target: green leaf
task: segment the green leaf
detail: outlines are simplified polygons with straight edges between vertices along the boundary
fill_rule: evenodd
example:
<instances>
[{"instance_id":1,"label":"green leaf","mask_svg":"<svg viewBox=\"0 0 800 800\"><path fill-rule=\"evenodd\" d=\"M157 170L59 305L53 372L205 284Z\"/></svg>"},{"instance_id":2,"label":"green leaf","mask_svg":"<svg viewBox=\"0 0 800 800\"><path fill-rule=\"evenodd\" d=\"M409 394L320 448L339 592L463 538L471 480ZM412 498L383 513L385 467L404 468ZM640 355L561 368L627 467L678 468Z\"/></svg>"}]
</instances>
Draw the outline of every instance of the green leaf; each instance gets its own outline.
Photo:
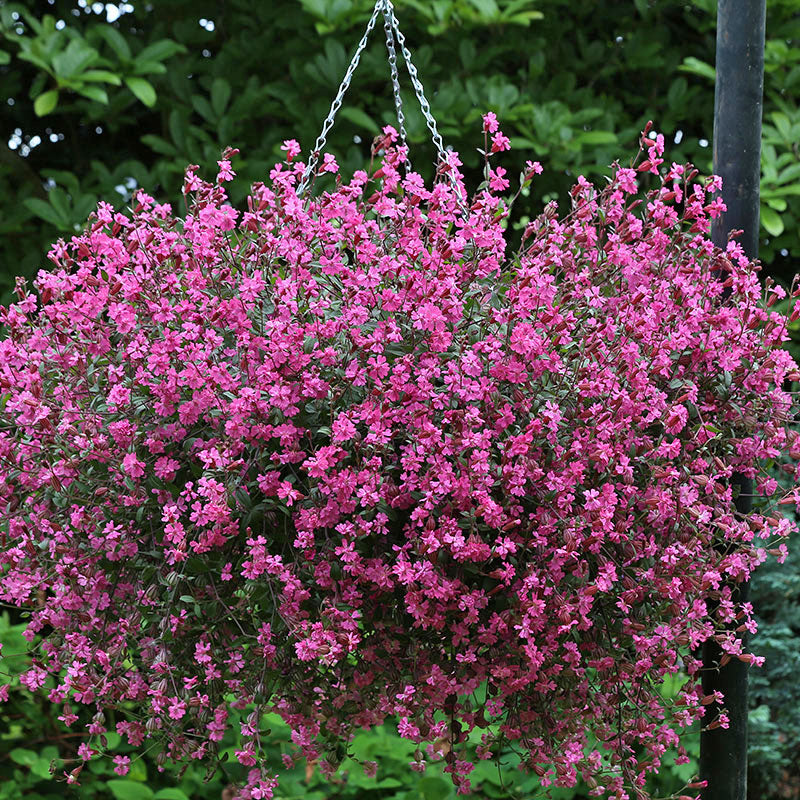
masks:
<instances>
[{"instance_id":1,"label":"green leaf","mask_svg":"<svg viewBox=\"0 0 800 800\"><path fill-rule=\"evenodd\" d=\"M575 139L582 144L594 145L607 144L613 144L617 142L617 138L616 134L610 131L594 130L579 133Z\"/></svg>"},{"instance_id":2,"label":"green leaf","mask_svg":"<svg viewBox=\"0 0 800 800\"><path fill-rule=\"evenodd\" d=\"M115 732L111 731L103 734L106 740L106 744L108 748L112 750L119 746L123 738Z\"/></svg>"},{"instance_id":3,"label":"green leaf","mask_svg":"<svg viewBox=\"0 0 800 800\"><path fill-rule=\"evenodd\" d=\"M38 96L34 102L34 111L36 115L40 117L45 116L53 111L58 103L59 93L57 89L52 89Z\"/></svg>"},{"instance_id":4,"label":"green leaf","mask_svg":"<svg viewBox=\"0 0 800 800\"><path fill-rule=\"evenodd\" d=\"M26 198L23 202L25 206L37 216L42 219L48 222L60 230L65 231L70 229L70 220L61 217L55 208L49 203L39 198Z\"/></svg>"},{"instance_id":5,"label":"green leaf","mask_svg":"<svg viewBox=\"0 0 800 800\"><path fill-rule=\"evenodd\" d=\"M3 50L0 50L0 66L10 63L11 57L9 53Z\"/></svg>"},{"instance_id":6,"label":"green leaf","mask_svg":"<svg viewBox=\"0 0 800 800\"><path fill-rule=\"evenodd\" d=\"M216 78L213 82L211 88L211 103L215 113L219 118L223 115L230 99L232 91L229 82L222 78Z\"/></svg>"},{"instance_id":7,"label":"green leaf","mask_svg":"<svg viewBox=\"0 0 800 800\"><path fill-rule=\"evenodd\" d=\"M189 800L189 797L180 789L170 787L159 790L154 796L153 800Z\"/></svg>"},{"instance_id":8,"label":"green leaf","mask_svg":"<svg viewBox=\"0 0 800 800\"><path fill-rule=\"evenodd\" d=\"M155 103L156 99L156 92L152 85L144 79L139 77L132 76L125 78L125 83L131 91L142 103L148 107L152 107Z\"/></svg>"},{"instance_id":9,"label":"green leaf","mask_svg":"<svg viewBox=\"0 0 800 800\"><path fill-rule=\"evenodd\" d=\"M52 779L53 775L51 772L50 767L53 759L39 757L35 763L31 765L31 773L39 778L43 780L48 780Z\"/></svg>"},{"instance_id":10,"label":"green leaf","mask_svg":"<svg viewBox=\"0 0 800 800\"><path fill-rule=\"evenodd\" d=\"M712 81L716 81L716 75L714 67L709 64L691 56L684 58L683 63L679 66L679 70L710 79Z\"/></svg>"},{"instance_id":11,"label":"green leaf","mask_svg":"<svg viewBox=\"0 0 800 800\"><path fill-rule=\"evenodd\" d=\"M23 748L15 748L10 751L9 756L11 760L20 765L30 767L39 760L39 755L35 752L31 750Z\"/></svg>"},{"instance_id":12,"label":"green leaf","mask_svg":"<svg viewBox=\"0 0 800 800\"><path fill-rule=\"evenodd\" d=\"M70 211L68 197L64 190L56 186L51 189L48 194L48 199L50 204L56 211L62 220L69 221L71 216Z\"/></svg>"},{"instance_id":13,"label":"green leaf","mask_svg":"<svg viewBox=\"0 0 800 800\"><path fill-rule=\"evenodd\" d=\"M785 227L781 216L774 210L768 206L762 205L760 211L760 216L761 224L772 237L779 237L784 231Z\"/></svg>"},{"instance_id":14,"label":"green leaf","mask_svg":"<svg viewBox=\"0 0 800 800\"><path fill-rule=\"evenodd\" d=\"M770 116L774 124L780 135L784 140L791 141L791 123L789 119L785 114L778 112L773 112Z\"/></svg>"},{"instance_id":15,"label":"green leaf","mask_svg":"<svg viewBox=\"0 0 800 800\"><path fill-rule=\"evenodd\" d=\"M143 784L135 781L127 780L109 780L105 783L116 800L153 800L154 794L150 788Z\"/></svg>"},{"instance_id":16,"label":"green leaf","mask_svg":"<svg viewBox=\"0 0 800 800\"><path fill-rule=\"evenodd\" d=\"M108 105L108 96L105 90L98 86L89 85L85 85L75 89L77 93L93 101Z\"/></svg>"},{"instance_id":17,"label":"green leaf","mask_svg":"<svg viewBox=\"0 0 800 800\"><path fill-rule=\"evenodd\" d=\"M121 78L116 74L110 71L97 69L98 70L88 70L82 73L80 77L81 81L96 82L103 82L118 86L122 84Z\"/></svg>"},{"instance_id":18,"label":"green leaf","mask_svg":"<svg viewBox=\"0 0 800 800\"><path fill-rule=\"evenodd\" d=\"M136 61L141 62L155 61L159 62L167 59L176 54L186 52L187 48L183 45L169 39L163 39L149 45L137 54Z\"/></svg>"},{"instance_id":19,"label":"green leaf","mask_svg":"<svg viewBox=\"0 0 800 800\"><path fill-rule=\"evenodd\" d=\"M168 156L173 157L177 154L177 150L173 145L157 135L151 134L147 134L141 137L141 141L157 153Z\"/></svg>"},{"instance_id":20,"label":"green leaf","mask_svg":"<svg viewBox=\"0 0 800 800\"><path fill-rule=\"evenodd\" d=\"M418 789L426 800L443 800L452 794L452 787L447 781L438 777L428 776L420 779L417 785Z\"/></svg>"},{"instance_id":21,"label":"green leaf","mask_svg":"<svg viewBox=\"0 0 800 800\"><path fill-rule=\"evenodd\" d=\"M98 59L99 54L82 40L73 38L65 50L55 55L52 59L53 68L58 77L69 78L79 77L84 70Z\"/></svg>"},{"instance_id":22,"label":"green leaf","mask_svg":"<svg viewBox=\"0 0 800 800\"><path fill-rule=\"evenodd\" d=\"M340 114L343 117L375 134L380 132L378 126L373 119L362 110L355 107L349 106L341 109Z\"/></svg>"},{"instance_id":23,"label":"green leaf","mask_svg":"<svg viewBox=\"0 0 800 800\"><path fill-rule=\"evenodd\" d=\"M167 70L166 66L160 62L152 61L148 61L146 62L136 62L134 69L134 73L137 75L154 74L165 74Z\"/></svg>"},{"instance_id":24,"label":"green leaf","mask_svg":"<svg viewBox=\"0 0 800 800\"><path fill-rule=\"evenodd\" d=\"M95 32L104 38L120 59L127 60L131 59L131 51L127 41L123 35L116 29L110 25L100 25L95 28Z\"/></svg>"}]
</instances>

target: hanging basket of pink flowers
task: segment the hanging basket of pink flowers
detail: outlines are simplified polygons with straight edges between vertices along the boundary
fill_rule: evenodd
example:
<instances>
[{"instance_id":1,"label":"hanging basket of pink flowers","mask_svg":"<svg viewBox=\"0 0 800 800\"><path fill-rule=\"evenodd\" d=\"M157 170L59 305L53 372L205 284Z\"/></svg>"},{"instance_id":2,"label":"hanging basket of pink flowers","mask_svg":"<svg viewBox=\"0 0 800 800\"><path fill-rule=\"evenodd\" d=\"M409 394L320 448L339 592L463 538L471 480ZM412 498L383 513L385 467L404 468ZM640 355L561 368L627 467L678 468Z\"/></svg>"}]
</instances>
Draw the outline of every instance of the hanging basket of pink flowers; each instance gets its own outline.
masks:
<instances>
[{"instance_id":1,"label":"hanging basket of pink flowers","mask_svg":"<svg viewBox=\"0 0 800 800\"><path fill-rule=\"evenodd\" d=\"M402 133L388 126L374 144L374 167L345 180L318 142L306 165L292 139L267 183L256 184L242 213L225 202L234 151L225 152L214 184L186 172L184 219L141 191L125 214L102 203L82 234L54 245L32 291L18 284L19 302L1 311L6 333L0 344L0 595L4 603L28 610L32 665L18 680L60 706L62 720L85 734L83 756L101 753L109 725L135 747L160 743L171 760L216 760L224 732L238 725L242 799L271 797L278 777L266 769L261 720L275 712L292 728L290 763L304 757L332 775L357 731L396 716L400 735L417 744L412 770L441 759L460 793L468 793L474 760L499 758L513 748L546 785L572 786L581 776L598 796L641 796L645 778L679 737L704 711L697 647L714 638L728 658L759 662L742 644L743 631L753 630L752 608L736 601L734 588L771 552L781 557L791 523L770 509L787 496L759 464L771 458L796 482L800 447L784 382L799 373L784 349L785 320L766 308L784 292L776 285L762 297L757 271L733 239L723 251L708 240L709 222L721 209L716 178L700 182L692 167L662 166L663 138L643 135L638 159L598 189L580 177L564 214L552 203L526 229L518 252L506 252L507 178L493 163L509 145L492 113L483 116L487 181L469 198L456 153L442 149L433 186L411 170ZM747 517L735 513L735 473L755 478L760 509ZM378 0L368 31L382 14L390 44L401 43L413 80L419 83L389 1ZM677 696L663 697L659 685L677 672L688 676ZM659 186L643 196L637 184L641 172L659 176ZM328 172L336 185L314 195L309 184ZM530 161L521 188L542 168ZM703 725L726 725L724 713Z\"/></svg>"}]
</instances>

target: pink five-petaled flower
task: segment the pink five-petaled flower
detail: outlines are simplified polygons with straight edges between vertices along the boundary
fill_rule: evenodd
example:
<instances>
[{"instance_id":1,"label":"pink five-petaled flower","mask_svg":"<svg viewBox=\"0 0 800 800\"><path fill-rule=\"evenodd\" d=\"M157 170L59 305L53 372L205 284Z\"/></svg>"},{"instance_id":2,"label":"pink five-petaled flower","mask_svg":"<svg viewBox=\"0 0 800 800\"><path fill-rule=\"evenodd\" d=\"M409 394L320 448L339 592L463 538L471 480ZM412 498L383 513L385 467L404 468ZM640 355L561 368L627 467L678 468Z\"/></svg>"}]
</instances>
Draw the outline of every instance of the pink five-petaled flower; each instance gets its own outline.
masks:
<instances>
[{"instance_id":1,"label":"pink five-petaled flower","mask_svg":"<svg viewBox=\"0 0 800 800\"><path fill-rule=\"evenodd\" d=\"M495 133L498 129L499 125L495 113L491 112L488 112L483 115L483 131L489 133Z\"/></svg>"},{"instance_id":2,"label":"pink five-petaled flower","mask_svg":"<svg viewBox=\"0 0 800 800\"><path fill-rule=\"evenodd\" d=\"M286 152L287 161L291 162L296 157L300 154L301 150L299 143L294 139L288 139L283 141L282 147L280 148Z\"/></svg>"},{"instance_id":3,"label":"pink five-petaled flower","mask_svg":"<svg viewBox=\"0 0 800 800\"><path fill-rule=\"evenodd\" d=\"M132 478L141 478L144 474L144 468L145 464L137 457L136 453L128 453L123 457L122 466L125 473Z\"/></svg>"},{"instance_id":4,"label":"pink five-petaled flower","mask_svg":"<svg viewBox=\"0 0 800 800\"><path fill-rule=\"evenodd\" d=\"M330 153L326 153L323 157L323 163L320 168L320 172L326 172L335 173L339 170L338 164L334 156Z\"/></svg>"},{"instance_id":5,"label":"pink five-petaled flower","mask_svg":"<svg viewBox=\"0 0 800 800\"><path fill-rule=\"evenodd\" d=\"M499 130L492 136L491 145L491 152L494 153L510 150L511 146L509 138Z\"/></svg>"},{"instance_id":6,"label":"pink five-petaled flower","mask_svg":"<svg viewBox=\"0 0 800 800\"><path fill-rule=\"evenodd\" d=\"M507 171L502 167L499 166L494 169L489 171L489 178L488 185L491 190L497 192L501 192L509 188L509 180L504 177Z\"/></svg>"},{"instance_id":7,"label":"pink five-petaled flower","mask_svg":"<svg viewBox=\"0 0 800 800\"><path fill-rule=\"evenodd\" d=\"M236 173L232 170L230 160L224 159L217 162L219 169L217 177L217 182L220 183L230 181L235 177Z\"/></svg>"},{"instance_id":8,"label":"pink five-petaled flower","mask_svg":"<svg viewBox=\"0 0 800 800\"><path fill-rule=\"evenodd\" d=\"M182 719L186 713L187 707L185 702L174 696L170 701L168 711L170 719L178 720Z\"/></svg>"},{"instance_id":9,"label":"pink five-petaled flower","mask_svg":"<svg viewBox=\"0 0 800 800\"><path fill-rule=\"evenodd\" d=\"M533 178L534 175L541 174L543 170L542 166L539 161L526 160L525 165L525 180L529 180Z\"/></svg>"},{"instance_id":10,"label":"pink five-petaled flower","mask_svg":"<svg viewBox=\"0 0 800 800\"><path fill-rule=\"evenodd\" d=\"M113 757L114 767L114 772L121 777L129 773L131 760L130 757L123 755L116 755Z\"/></svg>"}]
</instances>

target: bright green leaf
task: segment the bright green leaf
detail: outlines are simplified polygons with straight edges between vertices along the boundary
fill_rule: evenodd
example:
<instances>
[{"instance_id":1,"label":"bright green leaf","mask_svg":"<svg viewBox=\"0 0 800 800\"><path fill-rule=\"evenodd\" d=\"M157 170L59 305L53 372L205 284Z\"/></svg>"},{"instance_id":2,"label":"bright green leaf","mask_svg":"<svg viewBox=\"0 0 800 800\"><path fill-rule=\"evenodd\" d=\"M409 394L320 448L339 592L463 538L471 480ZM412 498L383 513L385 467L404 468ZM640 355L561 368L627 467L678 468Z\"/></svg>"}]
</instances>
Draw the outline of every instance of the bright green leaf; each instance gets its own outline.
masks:
<instances>
[{"instance_id":1,"label":"bright green leaf","mask_svg":"<svg viewBox=\"0 0 800 800\"><path fill-rule=\"evenodd\" d=\"M134 95L146 106L151 107L155 104L156 98L156 92L152 85L144 79L139 77L132 76L125 78L125 83Z\"/></svg>"},{"instance_id":2,"label":"bright green leaf","mask_svg":"<svg viewBox=\"0 0 800 800\"><path fill-rule=\"evenodd\" d=\"M361 109L356 107L348 106L341 109L340 115L359 126L368 130L374 134L378 134L380 131L378 126L372 118Z\"/></svg>"},{"instance_id":3,"label":"bright green leaf","mask_svg":"<svg viewBox=\"0 0 800 800\"><path fill-rule=\"evenodd\" d=\"M170 787L159 790L154 796L153 800L189 800L189 797L180 789Z\"/></svg>"},{"instance_id":4,"label":"bright green leaf","mask_svg":"<svg viewBox=\"0 0 800 800\"><path fill-rule=\"evenodd\" d=\"M576 137L576 141L578 141L582 144L592 145L613 144L617 142L617 138L616 134L610 131L593 130L579 133Z\"/></svg>"},{"instance_id":5,"label":"bright green leaf","mask_svg":"<svg viewBox=\"0 0 800 800\"><path fill-rule=\"evenodd\" d=\"M34 102L34 111L36 115L40 117L45 116L53 111L58 103L59 93L57 89L52 89L38 96Z\"/></svg>"},{"instance_id":6,"label":"bright green leaf","mask_svg":"<svg viewBox=\"0 0 800 800\"><path fill-rule=\"evenodd\" d=\"M761 224L772 237L779 237L784 231L785 227L782 219L778 213L768 206L762 205L760 211L760 216Z\"/></svg>"},{"instance_id":7,"label":"bright green leaf","mask_svg":"<svg viewBox=\"0 0 800 800\"><path fill-rule=\"evenodd\" d=\"M122 84L121 78L116 74L110 71L97 69L98 70L88 70L82 73L80 77L81 81L98 82L103 82L118 86Z\"/></svg>"},{"instance_id":8,"label":"bright green leaf","mask_svg":"<svg viewBox=\"0 0 800 800\"><path fill-rule=\"evenodd\" d=\"M84 85L76 89L77 93L93 101L108 105L108 96L106 91L99 86L89 85Z\"/></svg>"},{"instance_id":9,"label":"bright green leaf","mask_svg":"<svg viewBox=\"0 0 800 800\"><path fill-rule=\"evenodd\" d=\"M9 756L11 760L20 765L30 767L40 758L37 753L31 750L23 748L15 748L10 751Z\"/></svg>"},{"instance_id":10,"label":"bright green leaf","mask_svg":"<svg viewBox=\"0 0 800 800\"><path fill-rule=\"evenodd\" d=\"M716 73L713 66L694 57L685 57L683 62L679 67L680 70L694 74L715 81L716 77Z\"/></svg>"},{"instance_id":11,"label":"bright green leaf","mask_svg":"<svg viewBox=\"0 0 800 800\"><path fill-rule=\"evenodd\" d=\"M56 54L52 59L53 68L58 77L69 78L79 77L85 69L98 60L99 54L84 41L80 39L73 39L64 51Z\"/></svg>"},{"instance_id":12,"label":"bright green leaf","mask_svg":"<svg viewBox=\"0 0 800 800\"><path fill-rule=\"evenodd\" d=\"M106 784L109 789L116 800L153 800L154 794L150 788L143 784L135 781L127 780L108 780Z\"/></svg>"},{"instance_id":13,"label":"bright green leaf","mask_svg":"<svg viewBox=\"0 0 800 800\"><path fill-rule=\"evenodd\" d=\"M10 63L11 57L9 53L3 50L0 50L0 66Z\"/></svg>"},{"instance_id":14,"label":"bright green leaf","mask_svg":"<svg viewBox=\"0 0 800 800\"><path fill-rule=\"evenodd\" d=\"M23 202L26 207L37 216L62 231L70 230L70 220L62 218L53 206L49 203L39 198L32 197L26 198Z\"/></svg>"}]
</instances>

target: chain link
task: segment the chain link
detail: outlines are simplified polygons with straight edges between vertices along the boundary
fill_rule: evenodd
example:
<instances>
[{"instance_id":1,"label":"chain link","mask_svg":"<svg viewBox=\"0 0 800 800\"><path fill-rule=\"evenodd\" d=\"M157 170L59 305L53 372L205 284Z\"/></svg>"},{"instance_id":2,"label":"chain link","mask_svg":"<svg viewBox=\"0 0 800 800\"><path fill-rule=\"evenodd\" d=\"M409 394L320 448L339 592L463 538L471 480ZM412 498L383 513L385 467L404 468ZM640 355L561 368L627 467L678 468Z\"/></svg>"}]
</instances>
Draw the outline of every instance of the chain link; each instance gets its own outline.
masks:
<instances>
[{"instance_id":1,"label":"chain link","mask_svg":"<svg viewBox=\"0 0 800 800\"><path fill-rule=\"evenodd\" d=\"M438 131L437 124L431 112L430 105L424 93L424 89L413 61L411 53L406 45L405 37L400 29L391 0L378 0L379 5L382 1L385 8L385 12L389 17L402 53L414 90L427 126L431 134L433 142L437 149L439 159L446 159L447 151L444 146L442 138Z\"/></svg>"},{"instance_id":2,"label":"chain link","mask_svg":"<svg viewBox=\"0 0 800 800\"><path fill-rule=\"evenodd\" d=\"M400 138L403 145L407 147L407 135L405 127L405 120L403 110L403 103L400 91L399 77L397 67L397 61L392 21L385 4L383 9L384 19L384 25L390 70ZM406 173L411 170L410 159L407 154L405 165Z\"/></svg>"},{"instance_id":3,"label":"chain link","mask_svg":"<svg viewBox=\"0 0 800 800\"><path fill-rule=\"evenodd\" d=\"M376 24L379 15L383 15L387 46L395 104L401 141L405 144L407 137L397 67L395 39L399 44L414 91L434 144L437 149L439 160L446 159L447 153L424 91L422 84L396 17L391 0L376 0L372 15L350 63L316 141L297 191L298 195L302 195L308 188L319 160L320 155L327 143L327 136L342 105L343 98L349 87L354 73L358 66L369 36Z\"/></svg>"},{"instance_id":4,"label":"chain link","mask_svg":"<svg viewBox=\"0 0 800 800\"><path fill-rule=\"evenodd\" d=\"M341 107L344 96L350 85L353 74L359 63L362 54L366 46L369 35L373 29L383 8L383 0L378 0L362 37L333 101L320 133L316 141L297 191L298 195L302 195L308 187L322 151L327 143L327 135L333 125L336 115Z\"/></svg>"}]
</instances>

